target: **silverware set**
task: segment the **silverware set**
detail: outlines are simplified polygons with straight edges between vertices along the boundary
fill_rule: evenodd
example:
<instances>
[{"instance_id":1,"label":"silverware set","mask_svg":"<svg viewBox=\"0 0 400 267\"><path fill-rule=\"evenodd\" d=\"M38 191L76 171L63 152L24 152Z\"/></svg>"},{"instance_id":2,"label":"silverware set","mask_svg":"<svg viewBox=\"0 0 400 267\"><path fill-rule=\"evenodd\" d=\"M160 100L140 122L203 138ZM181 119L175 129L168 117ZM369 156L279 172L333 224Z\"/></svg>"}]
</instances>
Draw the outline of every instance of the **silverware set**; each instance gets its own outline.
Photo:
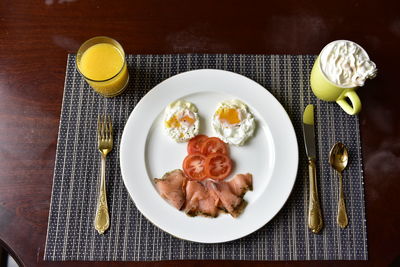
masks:
<instances>
[{"instance_id":1,"label":"silverware set","mask_svg":"<svg viewBox=\"0 0 400 267\"><path fill-rule=\"evenodd\" d=\"M308 105L305 109L303 115L303 129L305 146L308 159L309 175L309 201L308 226L312 232L319 233L323 227L323 222L318 193L316 166L316 155L314 125L314 105ZM113 148L113 131L111 117L104 115L99 115L97 125L98 149L101 155L100 187L94 224L95 229L102 235L109 227L110 222L106 192L106 158ZM343 189L343 178L342 171L346 168L348 161L348 151L344 144L338 142L332 148L329 154L329 163L337 172L339 176L339 195L337 217L337 223L341 228L345 228L348 224L348 220L345 203Z\"/></svg>"},{"instance_id":2,"label":"silverware set","mask_svg":"<svg viewBox=\"0 0 400 267\"><path fill-rule=\"evenodd\" d=\"M323 227L323 219L319 201L316 170L316 153L315 144L314 121L314 105L308 105L305 109L303 115L303 130L305 146L308 159L309 173L309 203L308 222L308 226L313 233L319 233ZM343 181L342 171L346 168L348 161L348 151L344 144L338 143L331 148L329 155L329 164L339 173L339 195L337 217L337 223L341 228L345 228L348 224L348 220L344 198L343 187Z\"/></svg>"}]
</instances>

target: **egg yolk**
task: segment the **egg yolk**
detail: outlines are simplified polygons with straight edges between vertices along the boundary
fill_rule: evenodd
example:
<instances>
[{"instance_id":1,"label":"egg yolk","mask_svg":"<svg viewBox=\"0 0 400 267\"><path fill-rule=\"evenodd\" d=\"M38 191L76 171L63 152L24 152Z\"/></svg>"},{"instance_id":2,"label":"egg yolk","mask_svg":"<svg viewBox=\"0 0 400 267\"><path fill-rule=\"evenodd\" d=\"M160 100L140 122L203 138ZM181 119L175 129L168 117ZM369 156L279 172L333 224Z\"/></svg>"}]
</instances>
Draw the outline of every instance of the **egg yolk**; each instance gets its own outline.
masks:
<instances>
[{"instance_id":1,"label":"egg yolk","mask_svg":"<svg viewBox=\"0 0 400 267\"><path fill-rule=\"evenodd\" d=\"M185 115L185 116L180 119L181 122L185 122L190 125L192 125L195 121L195 119L190 117L190 116Z\"/></svg>"},{"instance_id":2,"label":"egg yolk","mask_svg":"<svg viewBox=\"0 0 400 267\"><path fill-rule=\"evenodd\" d=\"M195 119L187 115L184 116L179 118L178 116L174 115L169 120L165 121L166 127L169 128L177 128L181 127L181 122L183 122L189 125L190 126L194 124L195 120Z\"/></svg>"},{"instance_id":3,"label":"egg yolk","mask_svg":"<svg viewBox=\"0 0 400 267\"><path fill-rule=\"evenodd\" d=\"M176 115L172 116L169 120L165 121L166 127L169 128L179 128L181 124L180 123L180 122L176 116L174 116Z\"/></svg>"},{"instance_id":4,"label":"egg yolk","mask_svg":"<svg viewBox=\"0 0 400 267\"><path fill-rule=\"evenodd\" d=\"M231 125L240 123L241 122L238 111L236 109L228 108L220 108L217 112L218 116L221 121L225 121Z\"/></svg>"}]
</instances>

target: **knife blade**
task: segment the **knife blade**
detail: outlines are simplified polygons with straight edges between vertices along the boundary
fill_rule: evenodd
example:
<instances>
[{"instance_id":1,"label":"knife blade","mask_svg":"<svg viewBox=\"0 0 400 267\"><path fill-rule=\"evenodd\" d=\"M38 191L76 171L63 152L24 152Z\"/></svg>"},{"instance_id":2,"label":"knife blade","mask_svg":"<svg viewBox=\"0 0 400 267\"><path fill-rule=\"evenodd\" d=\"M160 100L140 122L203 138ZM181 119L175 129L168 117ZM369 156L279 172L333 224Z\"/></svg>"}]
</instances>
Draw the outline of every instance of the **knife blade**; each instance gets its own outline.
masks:
<instances>
[{"instance_id":1,"label":"knife blade","mask_svg":"<svg viewBox=\"0 0 400 267\"><path fill-rule=\"evenodd\" d=\"M311 104L305 108L303 115L303 130L305 146L308 159L309 175L309 200L308 223L308 227L315 233L319 233L322 228L323 224L322 216L319 201L317 185L316 168L316 152L315 143L314 120L314 106Z\"/></svg>"},{"instance_id":2,"label":"knife blade","mask_svg":"<svg viewBox=\"0 0 400 267\"><path fill-rule=\"evenodd\" d=\"M304 139L306 151L308 158L316 159L315 139L314 126L314 106L311 104L305 108L303 115L303 127Z\"/></svg>"}]
</instances>

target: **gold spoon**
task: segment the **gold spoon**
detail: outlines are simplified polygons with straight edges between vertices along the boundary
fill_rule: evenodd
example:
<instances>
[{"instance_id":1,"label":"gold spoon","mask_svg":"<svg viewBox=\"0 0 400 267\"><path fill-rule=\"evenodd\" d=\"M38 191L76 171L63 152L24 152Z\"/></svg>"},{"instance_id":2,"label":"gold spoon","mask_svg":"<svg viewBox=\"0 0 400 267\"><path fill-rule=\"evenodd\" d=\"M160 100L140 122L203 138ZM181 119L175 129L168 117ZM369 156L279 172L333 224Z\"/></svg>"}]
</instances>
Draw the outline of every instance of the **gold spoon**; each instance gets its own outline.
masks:
<instances>
[{"instance_id":1,"label":"gold spoon","mask_svg":"<svg viewBox=\"0 0 400 267\"><path fill-rule=\"evenodd\" d=\"M339 176L339 196L338 207L337 222L341 228L345 228L348 224L348 220L344 198L342 178L342 172L346 167L348 163L348 150L345 145L341 143L336 143L332 148L329 154L329 162L332 167L338 172Z\"/></svg>"}]
</instances>

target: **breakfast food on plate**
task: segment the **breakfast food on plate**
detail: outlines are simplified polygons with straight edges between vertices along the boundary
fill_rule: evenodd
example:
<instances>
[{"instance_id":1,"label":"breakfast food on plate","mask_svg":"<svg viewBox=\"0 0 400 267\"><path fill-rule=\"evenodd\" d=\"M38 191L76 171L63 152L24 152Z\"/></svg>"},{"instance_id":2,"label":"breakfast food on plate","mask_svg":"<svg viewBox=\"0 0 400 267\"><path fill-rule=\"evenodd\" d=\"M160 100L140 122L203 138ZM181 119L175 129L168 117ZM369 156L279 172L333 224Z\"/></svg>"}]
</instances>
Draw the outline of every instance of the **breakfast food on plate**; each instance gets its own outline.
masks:
<instances>
[{"instance_id":1,"label":"breakfast food on plate","mask_svg":"<svg viewBox=\"0 0 400 267\"><path fill-rule=\"evenodd\" d=\"M218 138L214 137L208 137L204 135L199 135L189 141L187 148L188 154L184 159L182 167L186 175L192 180L203 180L207 178L218 180L223 180L230 175L232 168L232 161L229 156L227 144Z\"/></svg>"},{"instance_id":2,"label":"breakfast food on plate","mask_svg":"<svg viewBox=\"0 0 400 267\"><path fill-rule=\"evenodd\" d=\"M248 190L252 190L252 175L248 173L246 174L236 174L232 179L227 182L226 182L229 186L230 190L236 195L240 197L242 197Z\"/></svg>"},{"instance_id":3,"label":"breakfast food on plate","mask_svg":"<svg viewBox=\"0 0 400 267\"><path fill-rule=\"evenodd\" d=\"M193 103L183 100L178 100L168 105L165 110L163 119L165 132L173 139L178 142L188 141L187 150L188 155L184 158L182 165L183 171L178 169L168 172L160 179L154 178L155 186L160 195L170 204L190 216L202 215L212 217L217 217L221 211L227 212L233 217L239 216L245 208L247 203L243 197L248 190L252 190L252 174L237 174L228 181L223 181L232 173L233 163L230 157L228 143L241 146L253 135L255 128L255 120L245 104L238 100L223 101L219 104L212 118L212 126L218 137L209 137L205 135L198 135L199 129L199 118L196 107Z\"/></svg>"},{"instance_id":4,"label":"breakfast food on plate","mask_svg":"<svg viewBox=\"0 0 400 267\"><path fill-rule=\"evenodd\" d=\"M201 153L206 156L211 154L220 153L227 155L228 155L228 148L226 143L225 143L220 139L216 137L210 137L202 142L201 149Z\"/></svg>"},{"instance_id":5,"label":"breakfast food on plate","mask_svg":"<svg viewBox=\"0 0 400 267\"><path fill-rule=\"evenodd\" d=\"M256 127L254 118L248 109L246 104L239 100L228 100L222 102L218 104L217 108L212 118L212 127L216 135L225 142L231 144L240 146L244 144L248 138L252 136Z\"/></svg>"},{"instance_id":6,"label":"breakfast food on plate","mask_svg":"<svg viewBox=\"0 0 400 267\"><path fill-rule=\"evenodd\" d=\"M234 194L230 189L229 185L225 182L215 183L217 182L207 181L206 186L209 192L217 198L219 199L218 207L225 211L229 213L234 217L238 217L247 203L242 198Z\"/></svg>"},{"instance_id":7,"label":"breakfast food on plate","mask_svg":"<svg viewBox=\"0 0 400 267\"><path fill-rule=\"evenodd\" d=\"M207 177L213 179L218 180L222 180L229 176L231 172L232 168L232 162L230 158L226 155L221 153L213 153L208 155L207 156L205 162L205 166Z\"/></svg>"},{"instance_id":8,"label":"breakfast food on plate","mask_svg":"<svg viewBox=\"0 0 400 267\"><path fill-rule=\"evenodd\" d=\"M207 173L205 168L205 164L206 158L205 156L199 153L194 153L196 154L190 154L186 156L183 162L182 167L184 171L185 174L192 180L203 180L207 178Z\"/></svg>"},{"instance_id":9,"label":"breakfast food on plate","mask_svg":"<svg viewBox=\"0 0 400 267\"><path fill-rule=\"evenodd\" d=\"M197 108L194 104L184 100L179 100L171 103L166 107L164 114L164 127L166 134L173 139L178 142L184 142L194 137L198 134L199 130L199 118Z\"/></svg>"},{"instance_id":10,"label":"breakfast food on plate","mask_svg":"<svg viewBox=\"0 0 400 267\"><path fill-rule=\"evenodd\" d=\"M205 135L197 135L197 136L191 139L190 140L188 143L187 150L188 154L201 153L201 147L203 142L209 138Z\"/></svg>"},{"instance_id":11,"label":"breakfast food on plate","mask_svg":"<svg viewBox=\"0 0 400 267\"><path fill-rule=\"evenodd\" d=\"M181 209L185 202L185 186L187 179L185 175L181 170L177 169L170 172L165 173L161 179L154 178L155 185L160 195L165 199L172 205L178 209Z\"/></svg>"},{"instance_id":12,"label":"breakfast food on plate","mask_svg":"<svg viewBox=\"0 0 400 267\"><path fill-rule=\"evenodd\" d=\"M204 181L189 180L181 170L175 170L165 174L162 179L154 179L158 191L162 197L179 210L183 210L187 215L192 216L200 215L212 217L217 217L220 211L228 212L233 217L239 216L247 204L243 197L247 190L252 190L252 174L237 174L229 181L216 181L208 179Z\"/></svg>"},{"instance_id":13,"label":"breakfast food on plate","mask_svg":"<svg viewBox=\"0 0 400 267\"><path fill-rule=\"evenodd\" d=\"M206 155L213 153L222 153L228 155L228 148L226 144L221 139L214 137L208 137L205 135L197 135L197 136L191 139L188 144L187 148L188 154L192 154L199 153Z\"/></svg>"},{"instance_id":14,"label":"breakfast food on plate","mask_svg":"<svg viewBox=\"0 0 400 267\"><path fill-rule=\"evenodd\" d=\"M186 214L190 216L203 215L213 217L217 217L219 212L218 205L219 199L215 194L211 194L207 189L201 182L197 181L188 181L186 185L186 201L183 210Z\"/></svg>"}]
</instances>

